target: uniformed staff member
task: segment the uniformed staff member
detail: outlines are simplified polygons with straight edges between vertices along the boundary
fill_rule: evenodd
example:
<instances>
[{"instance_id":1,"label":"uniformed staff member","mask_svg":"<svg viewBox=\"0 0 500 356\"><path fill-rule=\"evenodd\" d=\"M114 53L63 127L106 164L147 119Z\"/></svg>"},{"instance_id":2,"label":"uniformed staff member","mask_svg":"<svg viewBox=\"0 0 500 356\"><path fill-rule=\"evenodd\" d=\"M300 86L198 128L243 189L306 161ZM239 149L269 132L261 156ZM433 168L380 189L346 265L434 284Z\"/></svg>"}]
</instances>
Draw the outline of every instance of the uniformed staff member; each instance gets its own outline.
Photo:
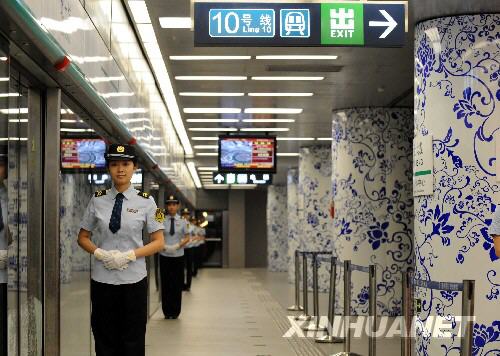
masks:
<instances>
[{"instance_id":1,"label":"uniformed staff member","mask_svg":"<svg viewBox=\"0 0 500 356\"><path fill-rule=\"evenodd\" d=\"M198 223L199 225L199 237L198 258L198 268L199 270L202 266L204 261L206 249L206 230L203 226L202 228L202 223L204 222L201 218Z\"/></svg>"},{"instance_id":2,"label":"uniformed staff member","mask_svg":"<svg viewBox=\"0 0 500 356\"><path fill-rule=\"evenodd\" d=\"M106 164L113 183L112 189L97 191L89 202L81 224L78 240L80 246L95 257L92 270L91 291L92 312L91 323L95 341L96 356L145 356L145 339L147 316L147 277L145 257L161 251L164 246L163 229L164 215L162 210L158 209L152 197L133 188L131 184L132 175L138 167L134 146L111 144L105 154ZM142 232L145 225L152 241L144 247Z\"/></svg>"},{"instance_id":3,"label":"uniformed staff member","mask_svg":"<svg viewBox=\"0 0 500 356\"><path fill-rule=\"evenodd\" d=\"M199 223L195 216L194 218L193 216L192 222L191 220L193 227L193 259L193 277L196 277L198 272L198 265L199 247L201 243L201 239Z\"/></svg>"},{"instance_id":4,"label":"uniformed staff member","mask_svg":"<svg viewBox=\"0 0 500 356\"><path fill-rule=\"evenodd\" d=\"M493 216L493 221L489 230L489 232L493 239L495 250L496 256L500 258L500 205L497 205L496 211L494 217Z\"/></svg>"},{"instance_id":5,"label":"uniformed staff member","mask_svg":"<svg viewBox=\"0 0 500 356\"><path fill-rule=\"evenodd\" d=\"M7 189L4 183L7 177L8 165L8 160L6 153L0 154L0 356L7 356L7 316L8 318L7 310L7 286L8 281L7 277L8 255L8 247L12 240L9 232L7 216L8 215L7 204L8 202Z\"/></svg>"},{"instance_id":6,"label":"uniformed staff member","mask_svg":"<svg viewBox=\"0 0 500 356\"><path fill-rule=\"evenodd\" d=\"M182 291L184 283L184 247L189 241L189 233L186 221L177 214L179 207L179 201L176 197L171 195L166 202L167 212L168 214L165 219L164 226L165 245L163 250L160 254L160 268L161 280L162 302L162 308L165 319L177 319L181 311L182 295Z\"/></svg>"},{"instance_id":7,"label":"uniformed staff member","mask_svg":"<svg viewBox=\"0 0 500 356\"><path fill-rule=\"evenodd\" d=\"M189 235L189 241L184 247L185 263L185 267L186 273L185 282L183 287L183 291L190 291L192 280L193 264L192 251L193 244L192 237L192 233L193 227L190 222L190 212L188 208L184 208L181 213L182 218L186 221L188 229Z\"/></svg>"},{"instance_id":8,"label":"uniformed staff member","mask_svg":"<svg viewBox=\"0 0 500 356\"><path fill-rule=\"evenodd\" d=\"M196 223L196 233L197 235L195 248L194 253L194 269L193 276L197 276L198 270L200 267L201 269L203 254L203 246L202 246L205 242L205 236L204 238L205 230L200 226L203 220L197 220Z\"/></svg>"}]
</instances>

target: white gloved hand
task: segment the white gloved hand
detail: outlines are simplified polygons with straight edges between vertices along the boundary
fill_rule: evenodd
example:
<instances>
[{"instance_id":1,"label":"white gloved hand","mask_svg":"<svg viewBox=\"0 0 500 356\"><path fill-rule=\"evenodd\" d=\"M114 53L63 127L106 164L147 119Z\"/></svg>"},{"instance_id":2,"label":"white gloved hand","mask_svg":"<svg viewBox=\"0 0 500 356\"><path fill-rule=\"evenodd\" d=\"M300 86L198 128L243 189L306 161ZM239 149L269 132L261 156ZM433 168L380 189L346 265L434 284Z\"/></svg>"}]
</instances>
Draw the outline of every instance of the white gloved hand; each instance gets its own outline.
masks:
<instances>
[{"instance_id":1,"label":"white gloved hand","mask_svg":"<svg viewBox=\"0 0 500 356\"><path fill-rule=\"evenodd\" d=\"M108 260L104 262L104 264L106 268L111 270L112 269L123 270L127 268L128 268L128 263L132 261L136 261L136 256L134 250L130 250L126 252L114 251L112 251L112 257Z\"/></svg>"},{"instance_id":2,"label":"white gloved hand","mask_svg":"<svg viewBox=\"0 0 500 356\"><path fill-rule=\"evenodd\" d=\"M178 243L177 243L173 245L165 245L164 247L164 251L169 252L174 252L180 248L180 244Z\"/></svg>"},{"instance_id":3,"label":"white gloved hand","mask_svg":"<svg viewBox=\"0 0 500 356\"><path fill-rule=\"evenodd\" d=\"M96 259L103 262L112 258L112 251L109 251L101 249L102 248L98 248L94 251L94 255Z\"/></svg>"},{"instance_id":4,"label":"white gloved hand","mask_svg":"<svg viewBox=\"0 0 500 356\"><path fill-rule=\"evenodd\" d=\"M7 268L8 255L8 251L6 250L0 250L0 270L3 270Z\"/></svg>"}]
</instances>

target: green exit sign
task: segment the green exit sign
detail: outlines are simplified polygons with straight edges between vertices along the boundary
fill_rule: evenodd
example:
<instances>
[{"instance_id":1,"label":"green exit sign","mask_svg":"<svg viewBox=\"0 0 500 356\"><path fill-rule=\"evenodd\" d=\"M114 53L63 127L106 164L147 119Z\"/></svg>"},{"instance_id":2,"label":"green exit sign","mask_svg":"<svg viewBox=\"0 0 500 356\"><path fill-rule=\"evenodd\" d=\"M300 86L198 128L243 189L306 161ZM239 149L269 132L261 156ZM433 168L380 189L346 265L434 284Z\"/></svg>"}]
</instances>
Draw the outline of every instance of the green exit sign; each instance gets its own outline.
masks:
<instances>
[{"instance_id":1,"label":"green exit sign","mask_svg":"<svg viewBox=\"0 0 500 356\"><path fill-rule=\"evenodd\" d=\"M363 8L363 4L340 3L336 4L330 3L321 4L321 45L364 45L364 29Z\"/></svg>"}]
</instances>

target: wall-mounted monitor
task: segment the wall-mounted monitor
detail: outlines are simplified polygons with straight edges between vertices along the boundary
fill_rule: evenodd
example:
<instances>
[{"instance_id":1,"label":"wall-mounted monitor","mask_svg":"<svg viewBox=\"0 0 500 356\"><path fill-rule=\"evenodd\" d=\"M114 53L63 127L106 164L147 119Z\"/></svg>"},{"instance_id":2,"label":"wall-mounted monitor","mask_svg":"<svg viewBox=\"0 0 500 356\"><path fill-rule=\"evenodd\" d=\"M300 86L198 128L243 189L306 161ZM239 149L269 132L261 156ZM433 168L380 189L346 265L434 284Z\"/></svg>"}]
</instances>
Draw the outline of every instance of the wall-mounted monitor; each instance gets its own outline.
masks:
<instances>
[{"instance_id":1,"label":"wall-mounted monitor","mask_svg":"<svg viewBox=\"0 0 500 356\"><path fill-rule=\"evenodd\" d=\"M61 168L66 171L71 170L82 170L105 169L105 160L104 156L106 148L106 144L103 140L99 139L67 138L61 139Z\"/></svg>"},{"instance_id":2,"label":"wall-mounted monitor","mask_svg":"<svg viewBox=\"0 0 500 356\"><path fill-rule=\"evenodd\" d=\"M219 172L232 172L275 173L277 164L276 155L277 148L276 137L272 136L237 136L223 135L219 137L219 146L218 164Z\"/></svg>"}]
</instances>

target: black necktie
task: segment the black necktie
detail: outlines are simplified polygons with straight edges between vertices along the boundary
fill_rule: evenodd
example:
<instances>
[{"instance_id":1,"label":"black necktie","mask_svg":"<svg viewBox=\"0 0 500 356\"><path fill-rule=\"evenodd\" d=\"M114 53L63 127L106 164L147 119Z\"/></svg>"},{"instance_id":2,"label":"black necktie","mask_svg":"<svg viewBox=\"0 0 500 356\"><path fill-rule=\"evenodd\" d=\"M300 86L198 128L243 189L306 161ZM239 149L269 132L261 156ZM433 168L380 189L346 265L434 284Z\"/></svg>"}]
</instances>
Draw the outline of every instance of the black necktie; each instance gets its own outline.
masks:
<instances>
[{"instance_id":1,"label":"black necktie","mask_svg":"<svg viewBox=\"0 0 500 356\"><path fill-rule=\"evenodd\" d=\"M0 202L0 231L2 231L3 230L5 226L4 227L3 216L2 206Z\"/></svg>"},{"instance_id":2,"label":"black necktie","mask_svg":"<svg viewBox=\"0 0 500 356\"><path fill-rule=\"evenodd\" d=\"M175 228L174 224L175 218L171 218L170 221L171 219L170 230L170 235L174 235L175 233Z\"/></svg>"},{"instance_id":3,"label":"black necktie","mask_svg":"<svg viewBox=\"0 0 500 356\"><path fill-rule=\"evenodd\" d=\"M112 213L109 224L109 228L111 232L115 233L120 229L121 221L121 217L122 205L124 196L121 192L116 195L114 206L112 212Z\"/></svg>"}]
</instances>

